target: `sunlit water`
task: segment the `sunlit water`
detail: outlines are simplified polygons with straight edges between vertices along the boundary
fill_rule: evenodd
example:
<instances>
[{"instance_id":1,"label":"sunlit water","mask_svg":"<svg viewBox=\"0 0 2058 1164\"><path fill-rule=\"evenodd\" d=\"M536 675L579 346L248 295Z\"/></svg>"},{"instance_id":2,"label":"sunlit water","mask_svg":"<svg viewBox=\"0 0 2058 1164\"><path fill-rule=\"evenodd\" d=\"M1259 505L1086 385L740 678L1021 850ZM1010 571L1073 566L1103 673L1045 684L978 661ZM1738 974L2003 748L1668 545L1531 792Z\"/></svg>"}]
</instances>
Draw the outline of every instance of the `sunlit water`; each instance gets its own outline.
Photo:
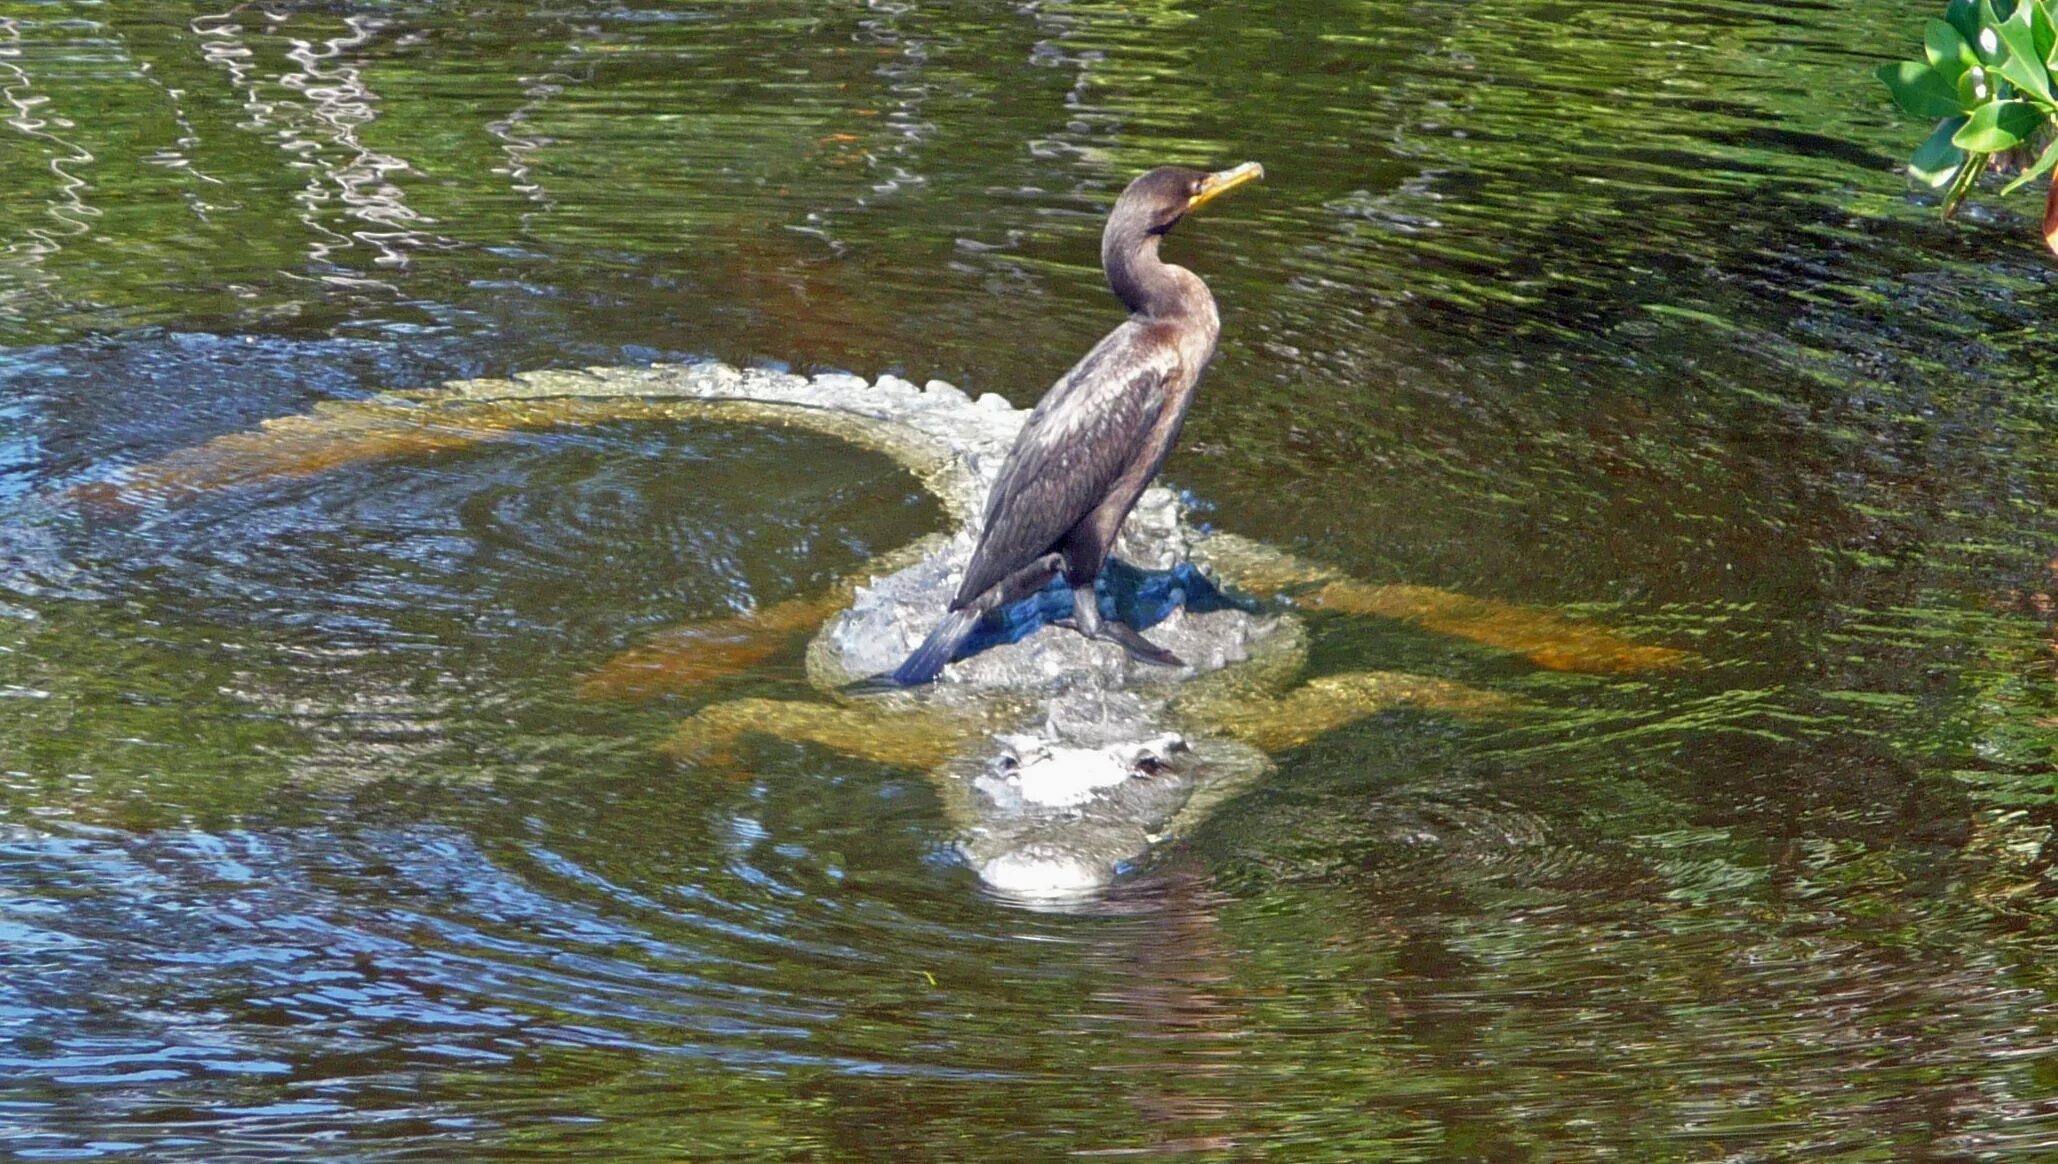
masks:
<instances>
[{"instance_id":1,"label":"sunlit water","mask_svg":"<svg viewBox=\"0 0 2058 1164\"><path fill-rule=\"evenodd\" d=\"M2058 948L2044 867L2054 701L2046 627L2058 472L2050 262L2033 248L2033 195L1940 223L1897 173L1918 137L1869 78L1876 57L1915 45L1925 5L1560 4L249 5L209 16L126 0L102 5L0 4L0 579L0 1155L40 1158L1014 1159L1125 1153L1352 1160L2041 1158L2058 1146ZM1513 726L1386 714L1282 757L1278 774L1083 913L1031 913L980 894L923 775L770 740L749 744L742 774L667 763L652 748L693 707L745 693L805 698L797 647L721 688L638 703L578 700L579 676L659 627L810 592L942 520L912 479L882 459L791 432L642 424L562 431L110 516L65 501L67 487L318 402L513 370L686 357L940 377L1025 404L1118 316L1095 267L1100 214L1140 168L1253 158L1271 177L1180 228L1167 251L1206 275L1224 306L1225 341L1168 474L1217 523L1361 575L1573 610L1704 661L1676 674L1575 678L1411 628L1317 616L1312 669L1408 669L1508 691L1543 709Z\"/></svg>"}]
</instances>

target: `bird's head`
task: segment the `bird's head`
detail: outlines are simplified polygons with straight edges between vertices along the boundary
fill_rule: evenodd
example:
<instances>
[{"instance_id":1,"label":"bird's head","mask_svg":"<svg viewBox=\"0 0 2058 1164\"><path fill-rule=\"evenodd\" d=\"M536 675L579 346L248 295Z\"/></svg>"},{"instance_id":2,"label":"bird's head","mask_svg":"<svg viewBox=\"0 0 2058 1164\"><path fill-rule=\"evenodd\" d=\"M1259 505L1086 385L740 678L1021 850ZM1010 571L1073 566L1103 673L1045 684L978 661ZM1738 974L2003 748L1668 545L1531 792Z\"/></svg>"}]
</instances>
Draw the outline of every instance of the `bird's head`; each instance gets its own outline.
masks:
<instances>
[{"instance_id":1,"label":"bird's head","mask_svg":"<svg viewBox=\"0 0 2058 1164\"><path fill-rule=\"evenodd\" d=\"M1153 169L1134 179L1122 193L1111 216L1111 228L1119 223L1128 230L1153 235L1166 234L1189 212L1227 192L1264 176L1263 166L1255 162L1246 162L1233 168L1213 173L1184 167L1166 166Z\"/></svg>"}]
</instances>

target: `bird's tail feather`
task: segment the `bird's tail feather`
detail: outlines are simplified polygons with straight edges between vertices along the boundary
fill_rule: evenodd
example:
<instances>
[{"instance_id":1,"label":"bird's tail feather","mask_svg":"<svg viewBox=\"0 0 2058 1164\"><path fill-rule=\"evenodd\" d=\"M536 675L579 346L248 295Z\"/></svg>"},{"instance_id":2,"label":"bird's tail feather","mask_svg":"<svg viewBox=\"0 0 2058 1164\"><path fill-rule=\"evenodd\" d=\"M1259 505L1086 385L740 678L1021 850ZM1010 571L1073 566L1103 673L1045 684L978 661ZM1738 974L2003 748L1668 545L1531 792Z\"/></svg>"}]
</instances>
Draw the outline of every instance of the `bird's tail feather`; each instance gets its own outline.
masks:
<instances>
[{"instance_id":1,"label":"bird's tail feather","mask_svg":"<svg viewBox=\"0 0 2058 1164\"><path fill-rule=\"evenodd\" d=\"M968 609L950 612L942 619L923 642L892 675L894 682L904 686L917 685L931 681L954 657L976 626L983 611Z\"/></svg>"}]
</instances>

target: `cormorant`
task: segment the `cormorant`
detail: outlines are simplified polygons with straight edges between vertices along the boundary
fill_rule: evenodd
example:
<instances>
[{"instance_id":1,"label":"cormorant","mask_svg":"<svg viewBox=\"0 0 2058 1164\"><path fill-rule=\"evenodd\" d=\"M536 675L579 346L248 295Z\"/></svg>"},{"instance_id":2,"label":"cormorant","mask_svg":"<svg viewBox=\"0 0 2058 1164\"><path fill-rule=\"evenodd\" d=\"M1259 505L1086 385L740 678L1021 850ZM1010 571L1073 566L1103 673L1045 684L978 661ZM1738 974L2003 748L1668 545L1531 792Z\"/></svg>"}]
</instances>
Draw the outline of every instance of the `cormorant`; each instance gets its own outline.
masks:
<instances>
[{"instance_id":1,"label":"cormorant","mask_svg":"<svg viewBox=\"0 0 2058 1164\"><path fill-rule=\"evenodd\" d=\"M982 532L948 614L892 676L906 686L929 681L948 664L985 613L1039 592L1060 572L1073 590L1072 626L1090 638L1110 639L1147 662L1177 667L1181 661L1125 624L1100 619L1093 586L1123 521L1174 445L1200 375L1214 354L1220 323L1214 299L1198 275L1158 258L1159 241L1191 210L1264 174L1260 164L1250 162L1216 173L1171 166L1150 170L1130 183L1115 204L1103 233L1101 258L1110 287L1131 313L1048 391L1025 423L987 499Z\"/></svg>"}]
</instances>

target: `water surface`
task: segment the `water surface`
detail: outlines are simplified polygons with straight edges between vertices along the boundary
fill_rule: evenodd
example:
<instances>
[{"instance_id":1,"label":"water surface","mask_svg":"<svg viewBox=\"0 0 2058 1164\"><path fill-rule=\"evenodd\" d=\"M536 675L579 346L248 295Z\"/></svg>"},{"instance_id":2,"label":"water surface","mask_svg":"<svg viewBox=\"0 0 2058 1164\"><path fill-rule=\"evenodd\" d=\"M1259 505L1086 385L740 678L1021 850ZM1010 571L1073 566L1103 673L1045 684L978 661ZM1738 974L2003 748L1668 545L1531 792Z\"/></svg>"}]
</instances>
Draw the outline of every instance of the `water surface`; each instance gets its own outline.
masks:
<instances>
[{"instance_id":1,"label":"water surface","mask_svg":"<svg viewBox=\"0 0 2058 1164\"><path fill-rule=\"evenodd\" d=\"M2058 938L2048 902L2054 426L2051 265L2033 246L2033 196L1939 221L1897 170L1918 138L1870 78L1877 57L1915 45L1925 6L1746 3L797 4L61 4L0 1L0 579L0 1154L34 1158L1040 1159L1077 1154L1360 1160L2039 1159L2058 1144ZM797 649L719 688L638 703L579 701L578 677L660 627L807 594L942 520L912 478L880 458L789 432L625 423L338 471L112 519L60 502L65 489L279 414L451 378L675 357L940 378L1026 404L1118 316L1096 269L1100 216L1137 170L1255 158L1270 177L1183 226L1166 248L1215 287L1226 335L1168 475L1216 523L1360 575L1560 608L1701 656L1687 671L1608 679L1568 676L1412 628L1317 616L1313 669L1410 669L1508 691L1547 710L1513 727L1389 713L1282 757L1278 774L1084 913L1031 913L980 895L923 775L769 740L749 745L742 775L666 763L652 746L697 705L745 694L804 697Z\"/></svg>"}]
</instances>

